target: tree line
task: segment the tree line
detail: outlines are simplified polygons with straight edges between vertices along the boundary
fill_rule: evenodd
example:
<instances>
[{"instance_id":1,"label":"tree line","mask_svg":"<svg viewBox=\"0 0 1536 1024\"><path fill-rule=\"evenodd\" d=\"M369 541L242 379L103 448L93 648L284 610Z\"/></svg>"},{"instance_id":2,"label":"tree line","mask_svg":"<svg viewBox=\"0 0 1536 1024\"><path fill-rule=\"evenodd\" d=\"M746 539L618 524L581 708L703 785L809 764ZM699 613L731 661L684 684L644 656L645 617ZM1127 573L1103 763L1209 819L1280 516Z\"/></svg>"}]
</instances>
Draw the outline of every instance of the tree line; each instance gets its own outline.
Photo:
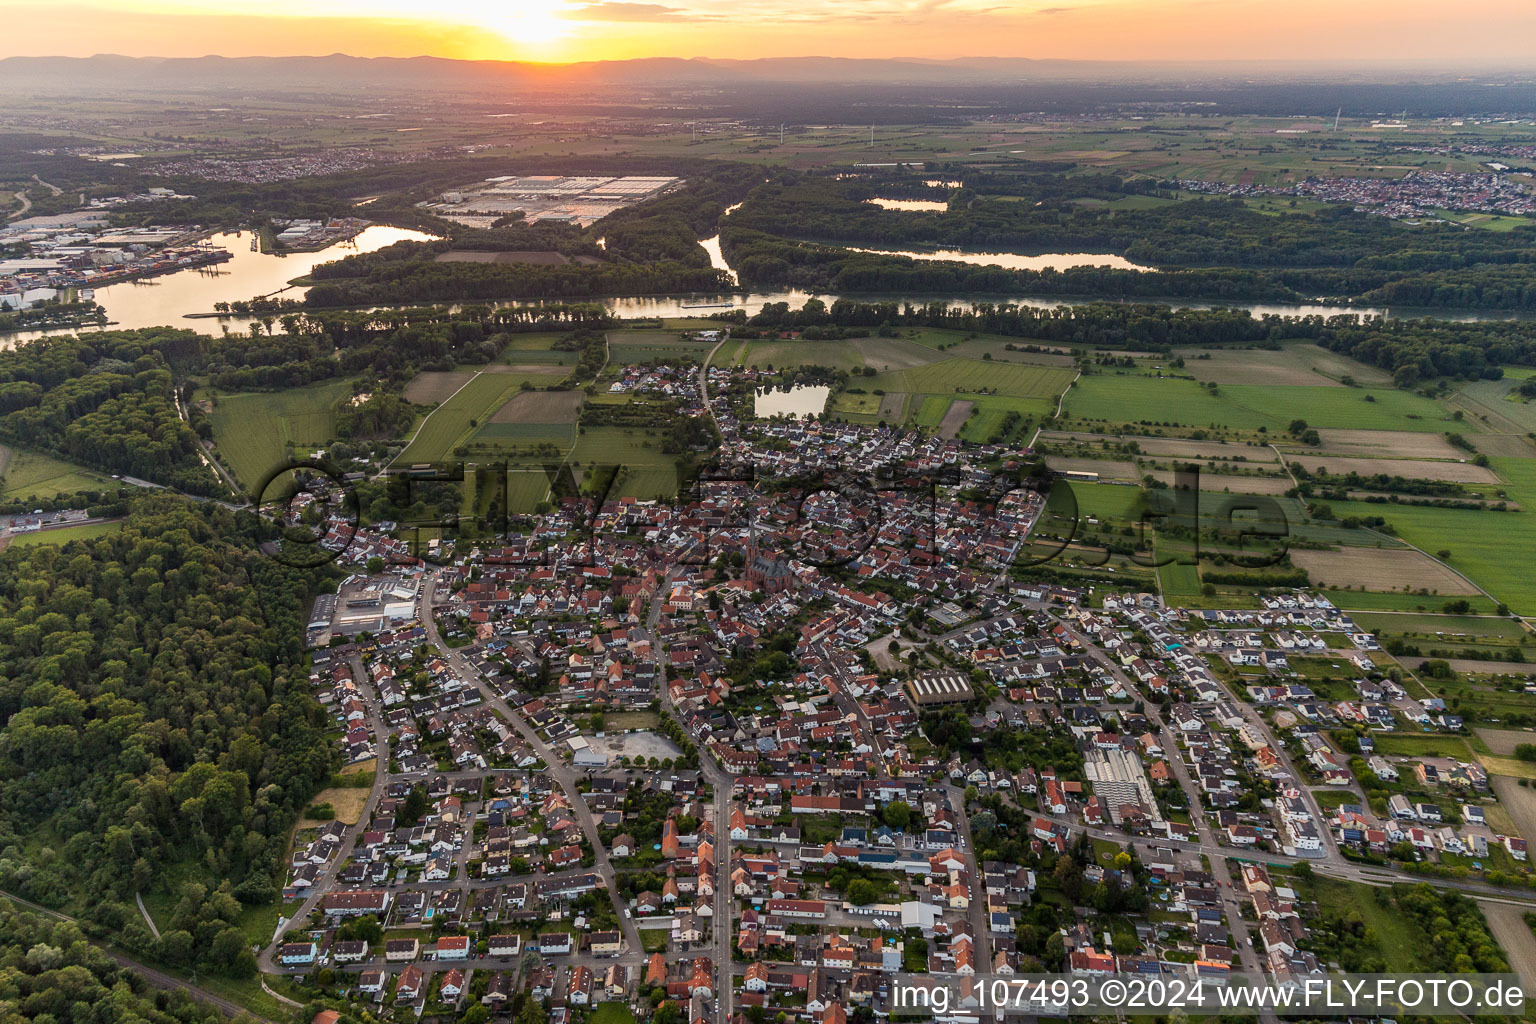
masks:
<instances>
[{"instance_id":1,"label":"tree line","mask_svg":"<svg viewBox=\"0 0 1536 1024\"><path fill-rule=\"evenodd\" d=\"M1409 320L1357 314L1283 316L1230 308L1194 309L1147 303L1092 303L1046 308L1002 302L955 306L939 300L918 304L907 302L808 299L799 310L782 302L765 304L756 315L736 309L713 318L760 329L803 330L813 327L931 327L1025 338L1054 345L1108 349L1131 348L1169 354L1174 348L1234 345L1274 346L1289 340L1308 340L1367 364L1391 371L1399 388L1438 378L1500 379L1505 365L1536 365L1536 323L1522 320L1450 321L1427 318Z\"/></svg>"}]
</instances>

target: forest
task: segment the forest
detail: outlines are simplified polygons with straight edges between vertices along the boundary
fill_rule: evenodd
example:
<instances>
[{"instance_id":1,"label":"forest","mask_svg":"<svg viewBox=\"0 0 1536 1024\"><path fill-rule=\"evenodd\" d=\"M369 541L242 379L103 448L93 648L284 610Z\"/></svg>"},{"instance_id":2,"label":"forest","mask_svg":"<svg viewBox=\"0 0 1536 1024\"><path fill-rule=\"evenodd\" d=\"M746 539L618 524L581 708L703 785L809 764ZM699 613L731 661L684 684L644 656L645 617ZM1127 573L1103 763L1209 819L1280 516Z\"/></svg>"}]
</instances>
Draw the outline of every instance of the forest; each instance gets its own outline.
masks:
<instances>
[{"instance_id":1,"label":"forest","mask_svg":"<svg viewBox=\"0 0 1536 1024\"><path fill-rule=\"evenodd\" d=\"M0 857L0 887L46 905L73 908L82 918L114 930L124 944L172 962L244 977L255 969L236 922L242 907L274 900L290 826L336 766L324 711L310 696L301 643L308 596L329 582L260 555L256 517L161 494L134 498L122 531L64 545L12 546L0 553ZM208 878L211 883L179 887L170 929L153 941L134 906L134 893L164 888L173 871L177 878Z\"/></svg>"},{"instance_id":2,"label":"forest","mask_svg":"<svg viewBox=\"0 0 1536 1024\"><path fill-rule=\"evenodd\" d=\"M151 991L141 977L125 969L89 940L77 924L53 920L0 902L0 1024L20 1024L24 1021L51 1024L223 1024L224 1019L217 1009L196 1000L183 990Z\"/></svg>"},{"instance_id":3,"label":"forest","mask_svg":"<svg viewBox=\"0 0 1536 1024\"><path fill-rule=\"evenodd\" d=\"M1115 252L1134 262L1161 267L1359 268L1379 272L1444 269L1478 263L1536 263L1536 227L1506 233L1475 231L1443 222L1412 225L1334 204L1313 212L1266 214L1231 198L1189 199L1143 208L1081 205L1081 199L1116 198L1149 190L1149 181L1116 184L1110 176L1057 174L962 176L964 187L945 212L889 211L862 201L870 193L882 193L883 178L836 180L828 176L783 172L773 181L759 185L729 222L732 228L819 241L887 247L944 246L1024 252ZM978 185L997 192L982 196Z\"/></svg>"},{"instance_id":4,"label":"forest","mask_svg":"<svg viewBox=\"0 0 1536 1024\"><path fill-rule=\"evenodd\" d=\"M214 494L218 487L212 474L200 461L196 434L176 413L172 374L164 357L135 332L115 332L35 341L0 354L0 440L49 452L114 473L135 476L194 494Z\"/></svg>"},{"instance_id":5,"label":"forest","mask_svg":"<svg viewBox=\"0 0 1536 1024\"><path fill-rule=\"evenodd\" d=\"M722 224L722 248L744 285L864 292L982 293L1226 299L1343 300L1436 307L1527 309L1536 303L1528 269L1536 259L1536 227L1494 233L1429 219L1411 224L1338 205L1279 213L1260 212L1233 198L1187 199L1150 206L1115 207L1115 200L1138 194L1179 195L1170 184L1040 169L967 171L959 189L937 189L902 171L837 176L786 171L753 190L740 210ZM1141 271L1086 267L1045 271L1017 270L850 251L842 246L914 249L945 247L1030 254L1057 252L1116 254L1150 269ZM864 201L872 196L916 194L947 200L945 211L889 211Z\"/></svg>"}]
</instances>

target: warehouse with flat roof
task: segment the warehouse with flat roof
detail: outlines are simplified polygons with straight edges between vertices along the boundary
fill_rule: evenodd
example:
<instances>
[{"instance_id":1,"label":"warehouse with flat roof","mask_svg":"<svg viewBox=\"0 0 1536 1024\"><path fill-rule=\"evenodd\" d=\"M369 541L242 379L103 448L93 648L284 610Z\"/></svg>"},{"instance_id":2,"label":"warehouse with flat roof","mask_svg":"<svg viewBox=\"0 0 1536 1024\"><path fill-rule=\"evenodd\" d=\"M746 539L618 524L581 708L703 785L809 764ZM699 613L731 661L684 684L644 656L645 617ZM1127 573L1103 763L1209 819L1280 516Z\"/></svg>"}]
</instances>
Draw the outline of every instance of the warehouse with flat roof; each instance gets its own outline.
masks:
<instances>
[{"instance_id":1,"label":"warehouse with flat roof","mask_svg":"<svg viewBox=\"0 0 1536 1024\"><path fill-rule=\"evenodd\" d=\"M906 684L906 692L914 704L920 707L939 704L967 702L975 696L968 675L954 670L940 670L921 673Z\"/></svg>"}]
</instances>

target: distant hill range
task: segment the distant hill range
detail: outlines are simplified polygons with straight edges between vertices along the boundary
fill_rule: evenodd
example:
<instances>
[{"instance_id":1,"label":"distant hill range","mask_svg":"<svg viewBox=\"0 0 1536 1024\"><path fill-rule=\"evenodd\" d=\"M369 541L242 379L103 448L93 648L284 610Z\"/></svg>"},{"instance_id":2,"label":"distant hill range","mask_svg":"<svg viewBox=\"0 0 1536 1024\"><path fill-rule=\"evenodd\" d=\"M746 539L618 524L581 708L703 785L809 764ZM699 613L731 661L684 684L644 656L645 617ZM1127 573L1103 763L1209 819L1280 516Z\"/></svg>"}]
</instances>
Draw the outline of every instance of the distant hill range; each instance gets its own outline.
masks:
<instances>
[{"instance_id":1,"label":"distant hill range","mask_svg":"<svg viewBox=\"0 0 1536 1024\"><path fill-rule=\"evenodd\" d=\"M767 84L928 85L964 86L1062 82L1113 84L1152 83L1357 82L1361 83L1450 82L1458 72L1441 66L1355 62L1348 64L1254 62L1140 63L992 58L942 60L806 57L745 60L660 58L554 64L457 60L434 57L362 58L338 54L328 56L145 58L99 55L86 58L16 57L0 59L0 89L70 93L211 90L306 91L318 89L407 92L590 87L729 87Z\"/></svg>"},{"instance_id":2,"label":"distant hill range","mask_svg":"<svg viewBox=\"0 0 1536 1024\"><path fill-rule=\"evenodd\" d=\"M184 102L228 103L275 94L368 105L392 97L453 97L467 103L504 104L514 99L521 109L576 115L667 112L670 117L723 117L794 123L900 124L962 121L1032 112L1072 115L1174 110L1224 115L1331 116L1341 108L1346 116L1529 116L1536 108L1536 88L1529 71L1501 74L1488 67L1473 75L1444 65L1356 62L1345 64L1262 62L1135 63L997 58L942 60L809 57L744 60L659 58L562 64L456 60L432 57L363 58L336 56L147 58L100 55L87 58L13 57L0 60L0 96L24 96L35 100L160 95Z\"/></svg>"}]
</instances>

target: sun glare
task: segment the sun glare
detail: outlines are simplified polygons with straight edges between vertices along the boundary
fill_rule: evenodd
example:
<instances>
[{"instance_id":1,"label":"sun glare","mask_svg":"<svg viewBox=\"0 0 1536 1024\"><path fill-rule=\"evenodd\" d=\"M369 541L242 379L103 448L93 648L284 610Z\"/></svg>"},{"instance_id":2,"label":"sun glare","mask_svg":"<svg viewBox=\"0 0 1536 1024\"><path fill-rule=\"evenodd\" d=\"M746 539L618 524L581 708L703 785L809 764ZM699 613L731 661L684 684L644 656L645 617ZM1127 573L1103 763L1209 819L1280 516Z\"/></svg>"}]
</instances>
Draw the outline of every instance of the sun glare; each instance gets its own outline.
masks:
<instances>
[{"instance_id":1,"label":"sun glare","mask_svg":"<svg viewBox=\"0 0 1536 1024\"><path fill-rule=\"evenodd\" d=\"M563 0L491 0L491 2L470 4L464 12L469 20L499 34L515 45L534 48L558 43L572 35L573 24L561 16L569 9Z\"/></svg>"}]
</instances>

